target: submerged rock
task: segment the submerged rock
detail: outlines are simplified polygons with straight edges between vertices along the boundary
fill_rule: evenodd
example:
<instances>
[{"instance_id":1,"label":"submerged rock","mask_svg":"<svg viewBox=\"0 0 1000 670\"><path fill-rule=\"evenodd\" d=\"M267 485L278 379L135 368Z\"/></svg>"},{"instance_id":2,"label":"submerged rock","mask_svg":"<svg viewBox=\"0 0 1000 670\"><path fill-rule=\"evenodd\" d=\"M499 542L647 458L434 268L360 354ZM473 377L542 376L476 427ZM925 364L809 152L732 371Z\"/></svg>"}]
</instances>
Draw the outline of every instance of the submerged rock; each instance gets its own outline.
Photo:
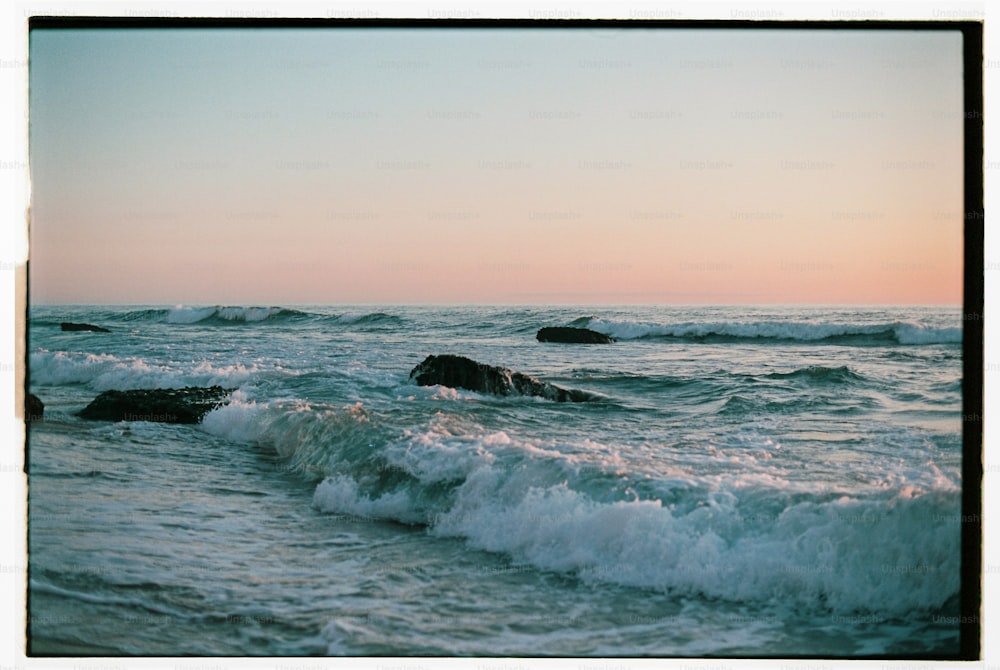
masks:
<instances>
[{"instance_id":1,"label":"submerged rock","mask_svg":"<svg viewBox=\"0 0 1000 670\"><path fill-rule=\"evenodd\" d=\"M111 331L102 327L90 324L82 323L62 322L60 327L62 331L80 331L93 332L110 333Z\"/></svg>"},{"instance_id":2,"label":"submerged rock","mask_svg":"<svg viewBox=\"0 0 1000 670\"><path fill-rule=\"evenodd\" d=\"M25 399L25 421L29 423L43 419L44 409L44 403L36 396L34 394L28 393Z\"/></svg>"},{"instance_id":3,"label":"submerged rock","mask_svg":"<svg viewBox=\"0 0 1000 670\"><path fill-rule=\"evenodd\" d=\"M486 365L465 357L453 355L427 356L427 358L411 370L410 377L420 386L439 385L502 396L518 395L527 396L536 396L559 402L584 402L598 399L594 395L581 391L562 388L527 375L502 367Z\"/></svg>"},{"instance_id":4,"label":"submerged rock","mask_svg":"<svg viewBox=\"0 0 1000 670\"><path fill-rule=\"evenodd\" d=\"M206 413L225 403L225 398L234 390L216 386L210 387L187 387L180 389L159 389L103 392L79 413L79 417L90 420L113 421L143 421L188 424L198 424Z\"/></svg>"},{"instance_id":5,"label":"submerged rock","mask_svg":"<svg viewBox=\"0 0 1000 670\"><path fill-rule=\"evenodd\" d=\"M538 341L543 342L573 343L584 344L602 344L615 342L614 338L602 333L584 328L570 327L543 327L537 333L536 337Z\"/></svg>"}]
</instances>

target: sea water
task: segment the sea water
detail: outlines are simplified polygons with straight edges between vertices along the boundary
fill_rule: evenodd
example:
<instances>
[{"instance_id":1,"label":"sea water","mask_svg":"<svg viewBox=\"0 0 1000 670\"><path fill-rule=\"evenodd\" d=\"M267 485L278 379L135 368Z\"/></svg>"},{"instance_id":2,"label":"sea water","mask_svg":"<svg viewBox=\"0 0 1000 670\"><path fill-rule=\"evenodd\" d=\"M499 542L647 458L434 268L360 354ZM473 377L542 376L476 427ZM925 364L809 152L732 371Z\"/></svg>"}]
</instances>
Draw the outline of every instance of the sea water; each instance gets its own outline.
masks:
<instances>
[{"instance_id":1,"label":"sea water","mask_svg":"<svg viewBox=\"0 0 1000 670\"><path fill-rule=\"evenodd\" d=\"M125 655L844 656L957 654L959 641L962 329L959 308L581 306L40 306L29 309L28 388L45 402L45 418L29 429L29 650L34 653ZM234 389L226 402L195 425L86 421L75 415L102 391L216 385ZM458 354L598 396L592 403L558 403L534 397L501 397L411 382L410 369L430 354ZM538 343L538 328L558 325L590 328L617 338L607 346ZM111 333L60 331L63 320L101 325Z\"/></svg>"}]
</instances>

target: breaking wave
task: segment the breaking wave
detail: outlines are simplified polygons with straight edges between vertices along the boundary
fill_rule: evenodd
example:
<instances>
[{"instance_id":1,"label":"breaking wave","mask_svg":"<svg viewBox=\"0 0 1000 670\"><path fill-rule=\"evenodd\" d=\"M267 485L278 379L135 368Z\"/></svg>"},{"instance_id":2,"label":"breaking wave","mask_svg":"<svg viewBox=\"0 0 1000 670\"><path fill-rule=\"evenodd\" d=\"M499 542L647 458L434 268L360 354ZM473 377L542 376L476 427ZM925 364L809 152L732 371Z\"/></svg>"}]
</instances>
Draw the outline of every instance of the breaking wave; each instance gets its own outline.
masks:
<instances>
[{"instance_id":1,"label":"breaking wave","mask_svg":"<svg viewBox=\"0 0 1000 670\"><path fill-rule=\"evenodd\" d=\"M211 434L269 445L284 458L289 470L317 483L312 504L322 512L426 526L432 535L463 538L474 548L506 554L522 564L596 581L743 602L764 602L844 613L874 611L896 615L940 607L959 590L958 555L960 488L948 480L899 484L870 496L846 495L832 490L806 492L776 478L706 476L658 482L670 495L640 495L624 482L621 463L585 464L553 447L485 428L462 418L440 414L418 429L397 429L359 405L311 406L305 402L257 404L236 393L231 403L208 414L202 427Z\"/></svg>"}]
</instances>

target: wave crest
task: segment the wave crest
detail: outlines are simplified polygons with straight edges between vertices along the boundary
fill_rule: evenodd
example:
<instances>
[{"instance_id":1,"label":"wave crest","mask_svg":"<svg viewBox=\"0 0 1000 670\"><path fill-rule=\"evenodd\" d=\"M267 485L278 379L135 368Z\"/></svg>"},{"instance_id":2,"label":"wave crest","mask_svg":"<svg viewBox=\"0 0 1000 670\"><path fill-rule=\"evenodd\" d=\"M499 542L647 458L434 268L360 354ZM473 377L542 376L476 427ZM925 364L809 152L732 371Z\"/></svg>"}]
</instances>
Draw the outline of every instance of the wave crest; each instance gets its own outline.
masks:
<instances>
[{"instance_id":1,"label":"wave crest","mask_svg":"<svg viewBox=\"0 0 1000 670\"><path fill-rule=\"evenodd\" d=\"M286 320L293 317L305 316L305 312L279 307L254 307L230 306L191 307L179 305L167 311L165 318L165 323L176 324L189 324L200 323L211 320L220 323L255 323L270 320Z\"/></svg>"},{"instance_id":2,"label":"wave crest","mask_svg":"<svg viewBox=\"0 0 1000 670\"><path fill-rule=\"evenodd\" d=\"M330 318L335 323L341 325L379 325L394 326L403 324L403 319L398 316L382 312L352 312L343 314Z\"/></svg>"},{"instance_id":3,"label":"wave crest","mask_svg":"<svg viewBox=\"0 0 1000 670\"><path fill-rule=\"evenodd\" d=\"M958 344L962 342L963 331L961 327L937 327L915 323L898 321L876 324L829 323L780 321L655 323L592 317L580 317L572 322L575 326L589 328L621 340L652 339L675 339L721 341L760 340L852 344L899 344L903 345Z\"/></svg>"}]
</instances>

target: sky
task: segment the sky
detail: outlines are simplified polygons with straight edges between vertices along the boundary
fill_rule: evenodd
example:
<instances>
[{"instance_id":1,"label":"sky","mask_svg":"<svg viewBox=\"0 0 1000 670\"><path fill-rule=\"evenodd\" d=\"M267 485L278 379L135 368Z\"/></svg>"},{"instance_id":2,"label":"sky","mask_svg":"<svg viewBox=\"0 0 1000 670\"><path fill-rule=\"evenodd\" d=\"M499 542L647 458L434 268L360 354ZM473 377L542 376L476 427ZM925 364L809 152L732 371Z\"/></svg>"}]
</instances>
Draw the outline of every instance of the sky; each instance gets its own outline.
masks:
<instances>
[{"instance_id":1,"label":"sky","mask_svg":"<svg viewBox=\"0 0 1000 670\"><path fill-rule=\"evenodd\" d=\"M743 29L487 28L393 28L33 30L30 36L30 301L37 303L221 304L410 303L961 304L963 273L962 37L958 32Z\"/></svg>"}]
</instances>

